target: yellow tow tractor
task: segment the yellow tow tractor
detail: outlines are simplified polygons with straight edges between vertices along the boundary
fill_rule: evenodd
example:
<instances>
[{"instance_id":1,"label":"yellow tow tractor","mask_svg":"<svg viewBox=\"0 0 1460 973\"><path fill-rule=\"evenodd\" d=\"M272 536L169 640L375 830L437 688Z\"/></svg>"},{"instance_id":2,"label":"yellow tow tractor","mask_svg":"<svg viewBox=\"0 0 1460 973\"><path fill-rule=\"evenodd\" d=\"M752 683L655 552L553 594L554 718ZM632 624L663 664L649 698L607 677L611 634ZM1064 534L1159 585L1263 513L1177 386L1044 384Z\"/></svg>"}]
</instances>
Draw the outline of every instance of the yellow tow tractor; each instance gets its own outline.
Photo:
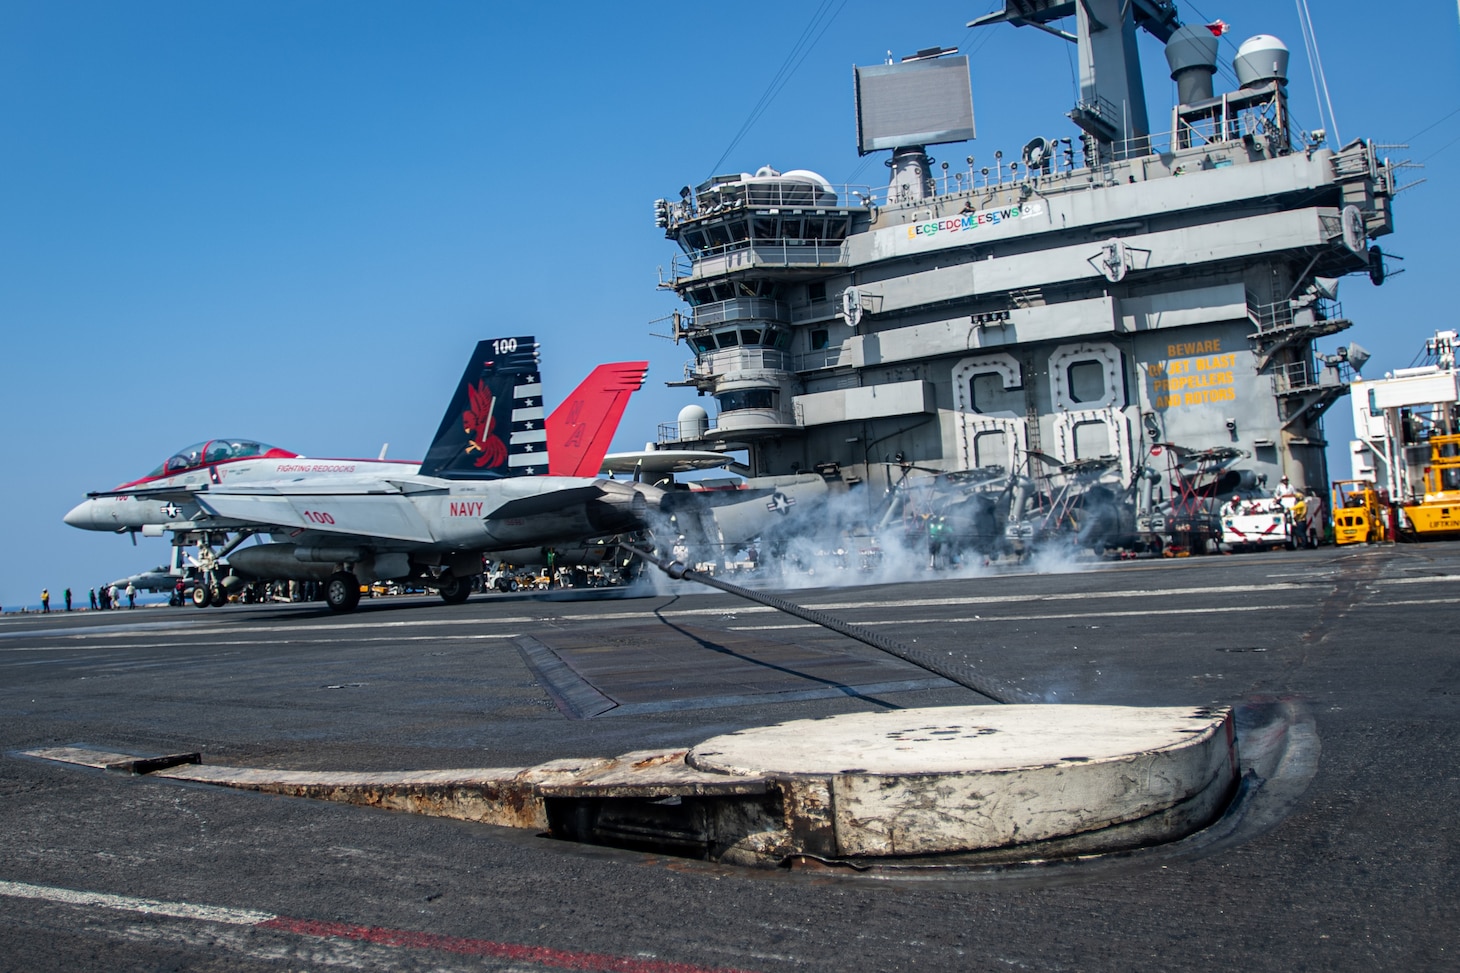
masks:
<instances>
[{"instance_id":1,"label":"yellow tow tractor","mask_svg":"<svg viewBox=\"0 0 1460 973\"><path fill-rule=\"evenodd\" d=\"M1404 504L1400 507L1404 522L1405 534L1412 539L1421 540L1460 536L1460 435L1435 435L1429 439L1431 453L1429 465L1424 468L1424 492L1421 502Z\"/></svg>"},{"instance_id":2,"label":"yellow tow tractor","mask_svg":"<svg viewBox=\"0 0 1460 973\"><path fill-rule=\"evenodd\" d=\"M1380 514L1379 496L1374 483L1367 480L1343 480L1334 482L1332 491L1334 540L1336 545L1360 543L1372 543L1383 539L1384 529Z\"/></svg>"}]
</instances>

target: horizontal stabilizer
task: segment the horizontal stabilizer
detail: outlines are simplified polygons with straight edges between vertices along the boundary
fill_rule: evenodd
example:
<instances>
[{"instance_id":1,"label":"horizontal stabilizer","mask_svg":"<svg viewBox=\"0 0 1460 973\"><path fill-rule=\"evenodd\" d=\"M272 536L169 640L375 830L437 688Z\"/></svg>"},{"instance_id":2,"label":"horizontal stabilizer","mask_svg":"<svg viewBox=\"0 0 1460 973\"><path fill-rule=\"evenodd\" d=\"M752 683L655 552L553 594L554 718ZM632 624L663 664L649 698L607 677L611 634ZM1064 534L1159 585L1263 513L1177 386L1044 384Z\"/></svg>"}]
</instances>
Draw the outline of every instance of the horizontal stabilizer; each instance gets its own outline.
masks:
<instances>
[{"instance_id":1,"label":"horizontal stabilizer","mask_svg":"<svg viewBox=\"0 0 1460 973\"><path fill-rule=\"evenodd\" d=\"M558 512L576 505L581 505L602 498L606 492L594 484L555 490L506 502L487 515L487 519L502 519L525 518Z\"/></svg>"}]
</instances>

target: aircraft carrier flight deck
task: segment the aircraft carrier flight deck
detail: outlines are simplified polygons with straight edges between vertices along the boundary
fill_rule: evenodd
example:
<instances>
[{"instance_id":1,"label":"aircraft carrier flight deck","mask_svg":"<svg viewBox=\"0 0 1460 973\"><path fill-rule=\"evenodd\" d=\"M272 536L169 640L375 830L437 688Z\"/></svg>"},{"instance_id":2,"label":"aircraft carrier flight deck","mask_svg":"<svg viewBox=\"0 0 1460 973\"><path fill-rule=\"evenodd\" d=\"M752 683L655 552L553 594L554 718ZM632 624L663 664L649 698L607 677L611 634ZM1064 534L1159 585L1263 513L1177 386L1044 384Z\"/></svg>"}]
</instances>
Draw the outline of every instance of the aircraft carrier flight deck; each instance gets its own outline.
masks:
<instances>
[{"instance_id":1,"label":"aircraft carrier flight deck","mask_svg":"<svg viewBox=\"0 0 1460 973\"><path fill-rule=\"evenodd\" d=\"M667 842L641 851L423 814L238 790L38 759L48 747L201 758L201 769L264 768L314 775L511 767L685 747L748 728L810 718L998 704L865 644L742 599L681 584L641 597L570 601L492 592L451 608L433 597L366 600L355 615L339 616L316 604L7 616L0 625L5 842L0 847L0 942L11 968L406 969L919 969L1043 968L1439 969L1451 964L1458 895L1453 815L1460 778L1455 712L1460 676L1453 654L1460 558L1447 546L1396 546L1097 565L1075 572L776 591L799 604L944 655L1056 704L1232 707L1239 749L1249 762L1284 736L1282 759L1245 769L1238 814L1179 840L1115 853L896 874L801 858L769 868L702 861Z\"/></svg>"}]
</instances>

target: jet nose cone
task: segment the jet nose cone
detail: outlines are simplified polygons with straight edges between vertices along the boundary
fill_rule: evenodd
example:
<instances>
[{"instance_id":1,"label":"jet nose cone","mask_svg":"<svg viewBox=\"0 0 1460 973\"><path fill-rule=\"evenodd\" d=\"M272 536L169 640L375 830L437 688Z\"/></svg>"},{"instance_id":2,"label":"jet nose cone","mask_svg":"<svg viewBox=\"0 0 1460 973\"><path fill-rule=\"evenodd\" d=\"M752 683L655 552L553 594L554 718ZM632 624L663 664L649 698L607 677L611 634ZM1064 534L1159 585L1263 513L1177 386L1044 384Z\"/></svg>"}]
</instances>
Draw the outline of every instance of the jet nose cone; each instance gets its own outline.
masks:
<instances>
[{"instance_id":1,"label":"jet nose cone","mask_svg":"<svg viewBox=\"0 0 1460 973\"><path fill-rule=\"evenodd\" d=\"M76 528L89 529L93 527L93 501L87 500L75 506L63 518L66 524Z\"/></svg>"}]
</instances>

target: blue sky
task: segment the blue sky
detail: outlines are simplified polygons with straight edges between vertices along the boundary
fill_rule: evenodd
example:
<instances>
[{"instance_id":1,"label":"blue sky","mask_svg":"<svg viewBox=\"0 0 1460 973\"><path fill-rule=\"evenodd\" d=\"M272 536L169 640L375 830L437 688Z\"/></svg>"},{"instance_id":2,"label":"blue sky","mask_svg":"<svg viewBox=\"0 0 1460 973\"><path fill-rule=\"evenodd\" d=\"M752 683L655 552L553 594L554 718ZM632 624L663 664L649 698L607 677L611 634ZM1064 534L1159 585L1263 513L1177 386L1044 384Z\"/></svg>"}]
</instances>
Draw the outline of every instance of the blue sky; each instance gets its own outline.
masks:
<instances>
[{"instance_id":1,"label":"blue sky","mask_svg":"<svg viewBox=\"0 0 1460 973\"><path fill-rule=\"evenodd\" d=\"M883 153L866 164L855 153L850 67L940 44L971 52L978 141L933 150L949 160L1015 154L1032 136L1069 136L1074 91L1069 46L1033 29L963 27L994 4L935 0L895 11L871 0L742 5L629 2L620 5L336 2L67 2L0 0L0 432L6 471L0 482L0 606L37 602L41 587L85 589L166 560L166 543L74 531L60 517L87 492L140 476L181 445L216 436L249 436L320 457L421 457L474 341L506 333L540 337L550 400L560 398L598 361L648 358L651 380L630 406L614 447L639 448L694 395L662 385L681 376L690 351L654 336L677 303L655 284L677 251L652 224L652 201L718 171L812 168L834 182L884 183ZM1344 335L1374 352L1366 376L1409 364L1434 329L1459 326L1452 299L1460 110L1460 34L1455 3L1413 4L1401 18L1355 0L1315 0L1316 31L1341 137L1413 144L1390 154L1425 161L1424 183L1398 197L1396 234L1381 241L1407 271L1379 288L1353 276L1339 295L1356 327ZM1253 33L1275 33L1293 50L1290 90L1298 124L1321 126L1294 4L1248 0L1180 5L1186 21L1226 20L1223 60ZM1173 91L1158 44L1142 39L1152 127L1166 128ZM815 41L768 107L731 147L809 24ZM1334 475L1347 473L1347 401L1329 412Z\"/></svg>"}]
</instances>

